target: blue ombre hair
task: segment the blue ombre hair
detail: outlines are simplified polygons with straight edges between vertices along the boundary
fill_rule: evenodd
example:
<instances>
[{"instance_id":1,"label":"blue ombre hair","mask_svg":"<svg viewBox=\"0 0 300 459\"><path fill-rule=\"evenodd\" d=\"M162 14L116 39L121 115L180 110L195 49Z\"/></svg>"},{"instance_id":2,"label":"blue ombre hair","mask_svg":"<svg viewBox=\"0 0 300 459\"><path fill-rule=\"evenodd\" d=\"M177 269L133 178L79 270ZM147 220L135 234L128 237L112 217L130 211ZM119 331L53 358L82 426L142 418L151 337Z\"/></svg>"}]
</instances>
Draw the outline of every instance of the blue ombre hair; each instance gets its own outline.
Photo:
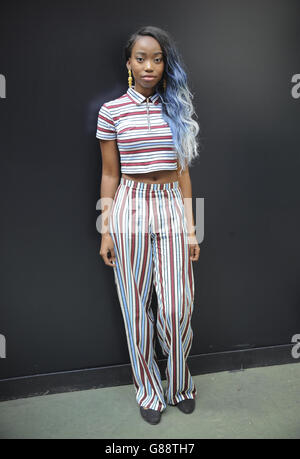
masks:
<instances>
[{"instance_id":1,"label":"blue ombre hair","mask_svg":"<svg viewBox=\"0 0 300 459\"><path fill-rule=\"evenodd\" d=\"M156 90L160 96L162 101L162 117L169 125L172 132L174 145L177 152L178 160L181 167L180 174L185 167L191 165L194 158L199 156L198 148L199 144L197 137L200 130L199 124L192 117L194 114L197 118L192 101L194 96L189 89L187 79L187 74L182 60L171 37L166 31L154 26L144 26L131 35L124 49L125 53L126 63L131 55L132 49L136 40L141 36L150 36L156 39L159 43L163 52L164 66L164 73L161 80L156 86ZM166 90L163 89L163 80L166 79Z\"/></svg>"}]
</instances>

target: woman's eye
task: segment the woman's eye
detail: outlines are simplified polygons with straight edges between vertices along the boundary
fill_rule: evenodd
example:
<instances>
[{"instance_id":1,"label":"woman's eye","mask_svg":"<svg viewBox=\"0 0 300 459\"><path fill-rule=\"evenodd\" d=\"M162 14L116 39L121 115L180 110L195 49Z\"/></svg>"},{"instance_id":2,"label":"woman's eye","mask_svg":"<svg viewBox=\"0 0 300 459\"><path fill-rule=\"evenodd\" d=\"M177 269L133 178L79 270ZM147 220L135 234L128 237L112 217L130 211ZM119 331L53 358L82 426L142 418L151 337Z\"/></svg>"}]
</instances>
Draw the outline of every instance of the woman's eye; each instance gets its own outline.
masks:
<instances>
[{"instance_id":1,"label":"woman's eye","mask_svg":"<svg viewBox=\"0 0 300 459\"><path fill-rule=\"evenodd\" d=\"M157 63L161 62L162 58L156 58L155 61ZM138 57L136 58L138 62L142 62L140 61L143 60L143 58L142 57Z\"/></svg>"}]
</instances>

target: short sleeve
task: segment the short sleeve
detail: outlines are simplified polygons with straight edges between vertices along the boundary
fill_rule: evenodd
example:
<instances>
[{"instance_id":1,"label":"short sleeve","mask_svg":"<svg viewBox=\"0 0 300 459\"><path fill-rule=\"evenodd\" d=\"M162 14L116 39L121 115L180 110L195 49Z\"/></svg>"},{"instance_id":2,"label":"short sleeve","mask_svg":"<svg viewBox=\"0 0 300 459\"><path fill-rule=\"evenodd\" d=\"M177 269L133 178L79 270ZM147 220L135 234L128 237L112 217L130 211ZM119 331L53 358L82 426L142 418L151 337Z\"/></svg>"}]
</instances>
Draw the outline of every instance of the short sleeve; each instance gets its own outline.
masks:
<instances>
[{"instance_id":1,"label":"short sleeve","mask_svg":"<svg viewBox=\"0 0 300 459\"><path fill-rule=\"evenodd\" d=\"M99 111L98 115L97 126L96 137L99 139L108 140L112 140L117 138L117 134L113 119L109 110L106 105L107 104L103 104Z\"/></svg>"}]
</instances>

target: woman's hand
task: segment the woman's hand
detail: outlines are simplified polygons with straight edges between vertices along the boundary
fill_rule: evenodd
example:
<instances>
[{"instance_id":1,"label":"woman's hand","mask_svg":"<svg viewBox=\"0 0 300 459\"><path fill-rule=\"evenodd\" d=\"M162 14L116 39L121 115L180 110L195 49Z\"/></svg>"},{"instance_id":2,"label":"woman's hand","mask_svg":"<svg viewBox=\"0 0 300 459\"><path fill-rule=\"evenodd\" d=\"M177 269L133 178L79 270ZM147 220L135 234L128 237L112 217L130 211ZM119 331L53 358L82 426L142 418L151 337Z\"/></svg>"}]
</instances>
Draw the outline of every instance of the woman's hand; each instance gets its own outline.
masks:
<instances>
[{"instance_id":1,"label":"woman's hand","mask_svg":"<svg viewBox=\"0 0 300 459\"><path fill-rule=\"evenodd\" d=\"M191 260L194 261L198 261L200 253L200 247L197 241L195 234L190 234L192 235L188 235L189 254Z\"/></svg>"},{"instance_id":2,"label":"woman's hand","mask_svg":"<svg viewBox=\"0 0 300 459\"><path fill-rule=\"evenodd\" d=\"M111 267L115 267L116 266L115 261L115 257L114 246L112 238L110 234L108 233L104 233L106 234L102 234L100 252L99 252L105 263L107 265Z\"/></svg>"}]
</instances>

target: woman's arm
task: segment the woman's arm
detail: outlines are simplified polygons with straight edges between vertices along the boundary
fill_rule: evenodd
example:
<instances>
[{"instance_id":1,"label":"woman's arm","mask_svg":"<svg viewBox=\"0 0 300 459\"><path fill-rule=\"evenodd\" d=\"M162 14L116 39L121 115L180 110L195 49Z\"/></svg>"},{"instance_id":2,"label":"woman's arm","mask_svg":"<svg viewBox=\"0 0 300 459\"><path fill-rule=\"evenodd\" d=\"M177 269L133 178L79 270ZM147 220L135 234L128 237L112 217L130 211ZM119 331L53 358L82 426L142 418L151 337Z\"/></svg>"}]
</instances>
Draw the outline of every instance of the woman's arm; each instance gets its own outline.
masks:
<instances>
[{"instance_id":1,"label":"woman's arm","mask_svg":"<svg viewBox=\"0 0 300 459\"><path fill-rule=\"evenodd\" d=\"M102 174L100 195L102 201L103 198L105 207L102 211L101 217L101 231L102 235L101 242L100 253L106 265L113 267L116 267L116 260L113 241L109 229L109 218L111 211L111 209L120 178L119 167L119 153L116 140L100 140L100 145L102 156ZM108 206L108 216L103 222L103 213L106 209Z\"/></svg>"},{"instance_id":2,"label":"woman's arm","mask_svg":"<svg viewBox=\"0 0 300 459\"><path fill-rule=\"evenodd\" d=\"M177 159L177 164L178 182L184 198L184 210L187 222L188 239L189 249L189 256L192 261L198 261L200 253L200 248L196 238L194 220L193 216L192 201L192 186L188 167L185 168L180 175L179 171L180 171L179 161Z\"/></svg>"},{"instance_id":3,"label":"woman's arm","mask_svg":"<svg viewBox=\"0 0 300 459\"><path fill-rule=\"evenodd\" d=\"M184 200L185 215L187 220L188 230L188 236L195 236L195 228L193 215L192 202L192 186L189 172L189 168L187 166L182 172L180 176L179 171L181 167L179 164L179 160L177 160L178 181L184 198L191 198Z\"/></svg>"},{"instance_id":4,"label":"woman's arm","mask_svg":"<svg viewBox=\"0 0 300 459\"><path fill-rule=\"evenodd\" d=\"M109 234L108 220L116 190L119 184L120 177L119 166L119 154L117 146L116 140L100 140L100 145L102 157L102 175L100 191L100 197L106 202L104 202L108 207L108 218L102 222L101 234L104 235ZM105 198L111 198L109 199L105 200ZM107 209L103 209L103 211Z\"/></svg>"}]
</instances>

